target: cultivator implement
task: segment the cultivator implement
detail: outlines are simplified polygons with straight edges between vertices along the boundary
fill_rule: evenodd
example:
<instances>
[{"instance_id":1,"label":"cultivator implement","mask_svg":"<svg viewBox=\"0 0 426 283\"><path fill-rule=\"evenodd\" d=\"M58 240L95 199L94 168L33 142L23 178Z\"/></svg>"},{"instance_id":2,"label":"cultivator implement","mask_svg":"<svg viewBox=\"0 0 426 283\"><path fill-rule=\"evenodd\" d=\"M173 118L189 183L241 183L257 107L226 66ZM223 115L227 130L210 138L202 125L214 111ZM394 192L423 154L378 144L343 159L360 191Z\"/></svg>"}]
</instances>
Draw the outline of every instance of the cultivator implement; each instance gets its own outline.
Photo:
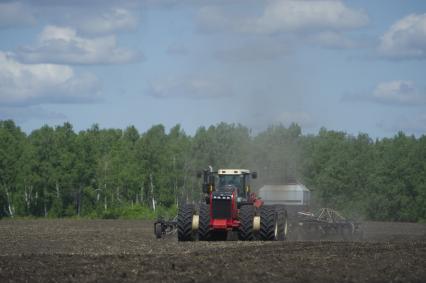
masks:
<instances>
[{"instance_id":1,"label":"cultivator implement","mask_svg":"<svg viewBox=\"0 0 426 283\"><path fill-rule=\"evenodd\" d=\"M360 225L360 223L349 220L342 216L338 211L328 208L320 208L316 213L306 212L298 212L297 215L295 228L293 229L293 233L297 239L302 240L329 238L333 239L358 240L362 238L362 231Z\"/></svg>"}]
</instances>

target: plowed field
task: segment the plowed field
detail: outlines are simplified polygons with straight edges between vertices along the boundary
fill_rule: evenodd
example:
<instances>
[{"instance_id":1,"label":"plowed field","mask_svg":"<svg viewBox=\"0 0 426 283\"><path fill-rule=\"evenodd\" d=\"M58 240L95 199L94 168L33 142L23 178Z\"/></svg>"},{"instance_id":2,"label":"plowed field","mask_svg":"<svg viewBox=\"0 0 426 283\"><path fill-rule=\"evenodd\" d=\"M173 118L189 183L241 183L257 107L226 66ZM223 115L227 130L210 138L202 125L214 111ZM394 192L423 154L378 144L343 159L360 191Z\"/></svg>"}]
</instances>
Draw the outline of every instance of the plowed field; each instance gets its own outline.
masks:
<instances>
[{"instance_id":1,"label":"plowed field","mask_svg":"<svg viewBox=\"0 0 426 283\"><path fill-rule=\"evenodd\" d=\"M124 282L128 281L169 282L376 282L426 282L426 225L422 224L372 222L364 223L364 240L356 242L334 241L278 242L190 242L180 243L172 236L158 240L154 239L152 222L113 220L47 220L19 221L1 220L0 225L0 282Z\"/></svg>"}]
</instances>

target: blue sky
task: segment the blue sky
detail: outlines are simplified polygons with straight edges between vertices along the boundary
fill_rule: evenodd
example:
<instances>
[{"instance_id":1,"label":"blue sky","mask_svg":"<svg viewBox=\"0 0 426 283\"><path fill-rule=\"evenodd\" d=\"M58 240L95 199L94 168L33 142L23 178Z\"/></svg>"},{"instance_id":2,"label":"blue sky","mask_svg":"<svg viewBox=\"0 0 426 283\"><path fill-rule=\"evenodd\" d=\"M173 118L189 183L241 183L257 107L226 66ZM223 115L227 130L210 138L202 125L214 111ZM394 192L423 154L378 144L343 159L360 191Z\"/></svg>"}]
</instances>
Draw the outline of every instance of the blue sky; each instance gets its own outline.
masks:
<instances>
[{"instance_id":1,"label":"blue sky","mask_svg":"<svg viewBox=\"0 0 426 283\"><path fill-rule=\"evenodd\" d=\"M335 0L236 0L198 1L194 0L56 1L0 1L0 119L14 119L27 133L46 124L55 126L69 120L78 131L97 123L104 128L134 125L142 132L159 123L169 128L180 123L187 133L193 134L198 127L223 122L244 124L257 132L272 124L297 122L305 133L316 133L320 127L345 131L351 134L366 133L373 137L391 136L400 130L418 136L426 133L426 0L343 1Z\"/></svg>"}]
</instances>

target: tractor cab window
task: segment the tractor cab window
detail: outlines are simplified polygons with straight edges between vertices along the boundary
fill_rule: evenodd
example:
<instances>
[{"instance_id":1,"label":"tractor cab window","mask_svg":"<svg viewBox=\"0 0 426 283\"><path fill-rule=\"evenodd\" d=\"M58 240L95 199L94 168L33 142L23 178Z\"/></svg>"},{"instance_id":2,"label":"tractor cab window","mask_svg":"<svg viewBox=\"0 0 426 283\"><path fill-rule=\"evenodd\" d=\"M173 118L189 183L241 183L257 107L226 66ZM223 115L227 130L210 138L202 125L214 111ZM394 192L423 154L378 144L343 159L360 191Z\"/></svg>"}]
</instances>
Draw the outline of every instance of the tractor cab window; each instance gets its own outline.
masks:
<instances>
[{"instance_id":1,"label":"tractor cab window","mask_svg":"<svg viewBox=\"0 0 426 283\"><path fill-rule=\"evenodd\" d=\"M244 187L243 189L244 181L244 176L240 175L219 175L219 183L218 181L219 187L232 186L236 187L238 191L238 195L243 195L244 193Z\"/></svg>"}]
</instances>

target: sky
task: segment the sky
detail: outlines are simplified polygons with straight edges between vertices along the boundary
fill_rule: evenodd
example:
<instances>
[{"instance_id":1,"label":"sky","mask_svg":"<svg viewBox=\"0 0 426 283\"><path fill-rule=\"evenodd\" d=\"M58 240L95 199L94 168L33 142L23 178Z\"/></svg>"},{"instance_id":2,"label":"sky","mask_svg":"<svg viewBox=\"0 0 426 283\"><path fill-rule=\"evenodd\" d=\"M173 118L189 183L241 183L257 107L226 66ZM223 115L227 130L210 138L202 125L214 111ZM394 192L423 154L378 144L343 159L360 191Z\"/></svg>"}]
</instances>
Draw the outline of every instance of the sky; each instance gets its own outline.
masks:
<instances>
[{"instance_id":1,"label":"sky","mask_svg":"<svg viewBox=\"0 0 426 283\"><path fill-rule=\"evenodd\" d=\"M298 123L304 133L317 133L321 127L354 135L366 133L375 138L390 137L400 131L418 136L426 134L426 0L379 0L373 1L305 0L121 0L66 1L62 0L0 1L0 119L12 119L27 133L47 124L52 126L70 122L76 131L87 129L96 123L102 128L125 128L131 124L142 132L157 124L162 124L168 129L179 123L188 134L194 134L197 128L222 122L243 124L257 133L272 125Z\"/></svg>"}]
</instances>

